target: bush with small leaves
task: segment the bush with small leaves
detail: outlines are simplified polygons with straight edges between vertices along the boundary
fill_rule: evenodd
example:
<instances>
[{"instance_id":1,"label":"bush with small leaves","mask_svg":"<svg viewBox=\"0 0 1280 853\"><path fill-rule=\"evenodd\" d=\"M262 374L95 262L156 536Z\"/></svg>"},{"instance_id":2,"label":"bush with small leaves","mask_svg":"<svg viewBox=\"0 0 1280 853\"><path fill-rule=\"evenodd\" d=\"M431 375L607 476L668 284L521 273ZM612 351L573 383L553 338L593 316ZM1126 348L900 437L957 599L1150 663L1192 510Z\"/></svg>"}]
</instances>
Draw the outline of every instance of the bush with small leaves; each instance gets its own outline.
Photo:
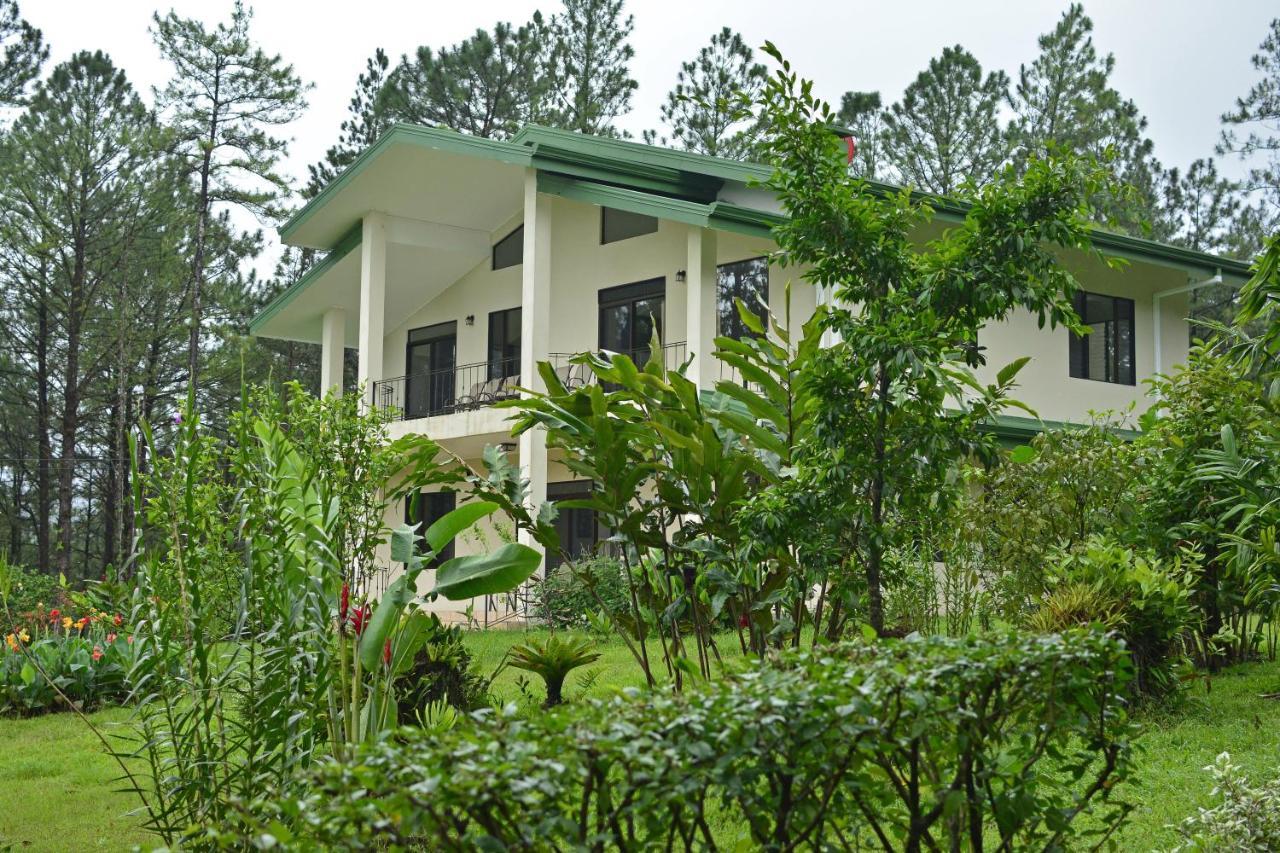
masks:
<instances>
[{"instance_id":1,"label":"bush with small leaves","mask_svg":"<svg viewBox=\"0 0 1280 853\"><path fill-rule=\"evenodd\" d=\"M223 843L308 849L402 850L725 849L1058 849L1090 836L1096 843L1113 831L1128 811L1120 793L1131 769L1133 728L1123 698L1130 669L1122 645L1098 632L1074 631L1064 635L954 639L921 637L787 652L681 694L638 690L545 713L481 712L440 734L409 730L364 746L355 761L323 763L300 796L251 806L237 827L224 827Z\"/></svg>"},{"instance_id":2,"label":"bush with small leaves","mask_svg":"<svg viewBox=\"0 0 1280 853\"><path fill-rule=\"evenodd\" d=\"M1214 782L1212 795L1220 801L1210 809L1201 808L1196 815L1186 818L1177 829L1183 840L1174 852L1189 851L1208 853L1243 851L1247 853L1269 853L1280 849L1280 775L1261 785L1252 784L1237 765L1232 763L1230 755L1225 752L1218 756L1213 765L1205 768L1212 776Z\"/></svg>"}]
</instances>

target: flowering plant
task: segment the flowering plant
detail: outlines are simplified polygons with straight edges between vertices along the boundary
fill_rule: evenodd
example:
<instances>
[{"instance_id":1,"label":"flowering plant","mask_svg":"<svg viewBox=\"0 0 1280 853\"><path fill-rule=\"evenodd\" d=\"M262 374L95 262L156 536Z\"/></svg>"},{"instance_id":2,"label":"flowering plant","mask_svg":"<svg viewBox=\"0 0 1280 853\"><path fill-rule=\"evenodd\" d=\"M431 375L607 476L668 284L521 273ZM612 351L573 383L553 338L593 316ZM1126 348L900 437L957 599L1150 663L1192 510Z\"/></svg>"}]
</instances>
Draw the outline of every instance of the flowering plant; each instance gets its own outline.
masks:
<instances>
[{"instance_id":1,"label":"flowering plant","mask_svg":"<svg viewBox=\"0 0 1280 853\"><path fill-rule=\"evenodd\" d=\"M45 610L41 606L5 631L0 646L0 715L29 715L69 709L68 701L81 709L124 700L128 693L125 677L134 661L133 635L125 630L123 616L96 610L81 614L69 614L57 608Z\"/></svg>"}]
</instances>

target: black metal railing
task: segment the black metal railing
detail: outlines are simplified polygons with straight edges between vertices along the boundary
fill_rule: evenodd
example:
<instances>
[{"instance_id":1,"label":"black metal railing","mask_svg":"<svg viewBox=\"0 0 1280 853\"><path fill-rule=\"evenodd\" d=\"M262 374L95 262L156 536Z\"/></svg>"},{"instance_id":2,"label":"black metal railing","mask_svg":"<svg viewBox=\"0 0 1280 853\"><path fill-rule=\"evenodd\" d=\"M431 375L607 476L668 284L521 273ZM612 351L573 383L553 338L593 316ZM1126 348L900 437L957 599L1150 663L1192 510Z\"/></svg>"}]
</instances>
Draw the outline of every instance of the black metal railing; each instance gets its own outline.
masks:
<instances>
[{"instance_id":1,"label":"black metal railing","mask_svg":"<svg viewBox=\"0 0 1280 853\"><path fill-rule=\"evenodd\" d=\"M436 416L480 408L517 395L520 379L517 360L508 360L497 362L481 362L376 381L373 387L373 404L395 421Z\"/></svg>"},{"instance_id":2,"label":"black metal railing","mask_svg":"<svg viewBox=\"0 0 1280 853\"><path fill-rule=\"evenodd\" d=\"M595 376L587 365L571 363L578 353L560 353L549 353L548 360L565 386L571 389L595 382ZM662 350L662 360L666 370L676 370L686 362L686 342L681 341L663 345ZM621 353L628 356L641 368L648 362L652 348L643 347ZM607 358L612 352L601 350L596 353Z\"/></svg>"}]
</instances>

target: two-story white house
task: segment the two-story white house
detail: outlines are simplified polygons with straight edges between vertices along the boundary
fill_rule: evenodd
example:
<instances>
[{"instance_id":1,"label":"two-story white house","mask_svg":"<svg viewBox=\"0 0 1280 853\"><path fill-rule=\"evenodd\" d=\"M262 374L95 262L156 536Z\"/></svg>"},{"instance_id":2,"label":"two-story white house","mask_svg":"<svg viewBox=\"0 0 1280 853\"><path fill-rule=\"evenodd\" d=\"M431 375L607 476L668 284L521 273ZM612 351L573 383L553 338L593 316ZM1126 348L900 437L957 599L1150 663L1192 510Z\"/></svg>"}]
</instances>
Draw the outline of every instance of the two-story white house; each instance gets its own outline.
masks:
<instances>
[{"instance_id":1,"label":"two-story white house","mask_svg":"<svg viewBox=\"0 0 1280 853\"><path fill-rule=\"evenodd\" d=\"M549 360L567 372L567 355L589 349L646 354L655 323L671 367L691 357L691 376L708 388L722 377L712 341L719 334L741 334L732 299L762 297L782 317L784 284L793 279L791 317L797 327L824 297L793 271L770 265L770 227L782 214L776 198L750 183L769 174L757 165L531 126L509 141L495 141L432 128L398 125L389 131L280 230L284 243L327 253L300 281L269 304L251 324L253 335L321 344L323 389L341 388L344 347L358 350L358 377L371 404L393 412L392 434L425 433L464 459L477 461L485 445L511 443L505 411L491 406L519 385L539 386L534 363ZM1066 258L1085 287L1076 306L1093 334L1076 338L1063 329L1041 329L1026 312L982 331L990 373L1019 356L1032 357L1020 376L1019 397L1048 422L1086 422L1090 410L1146 407L1144 380L1186 358L1189 292L1207 283L1248 277L1244 263L1100 231L1095 245L1129 263L1115 270L1082 253ZM567 498L588 489L547 453L543 434L532 430L519 437L516 453L536 496ZM600 532L582 510L561 517L562 535L574 550L591 548ZM1006 418L994 427L1010 438L1025 438L1040 426L1034 419ZM453 494L425 495L421 513L429 520L453 507ZM942 227L959 213L943 206L931 228ZM388 507L388 522L403 519L405 507Z\"/></svg>"}]
</instances>

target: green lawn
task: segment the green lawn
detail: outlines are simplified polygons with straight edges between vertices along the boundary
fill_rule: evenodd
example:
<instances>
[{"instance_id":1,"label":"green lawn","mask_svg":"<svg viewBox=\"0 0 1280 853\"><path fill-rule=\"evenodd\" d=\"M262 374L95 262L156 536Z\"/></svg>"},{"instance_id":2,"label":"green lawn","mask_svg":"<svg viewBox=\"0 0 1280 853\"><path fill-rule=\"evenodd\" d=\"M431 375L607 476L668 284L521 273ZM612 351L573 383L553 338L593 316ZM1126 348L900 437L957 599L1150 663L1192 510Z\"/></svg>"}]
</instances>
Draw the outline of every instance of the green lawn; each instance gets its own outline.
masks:
<instances>
[{"instance_id":1,"label":"green lawn","mask_svg":"<svg viewBox=\"0 0 1280 853\"><path fill-rule=\"evenodd\" d=\"M1209 779L1201 769L1225 749L1256 778L1272 777L1280 768L1280 701L1260 699L1259 694L1280 691L1280 663L1243 665L1213 679L1210 690L1199 684L1176 710L1144 714L1145 731L1137 783L1127 794L1138 807L1120 839L1120 849L1147 850L1171 846L1175 836L1165 828L1208 801ZM24 720L0 719L0 850L126 849L149 840L129 811L136 805L132 796L115 791L118 770L79 720L67 713ZM572 675L565 687L570 700L583 694L599 695L643 681L627 650L617 641L601 644L602 659L588 669L597 673L586 692L580 675ZM469 633L467 642L482 673L490 673L510 646L531 636L518 630ZM537 678L508 667L493 683L494 696L504 701L520 701L517 678L527 677L529 695L540 701L543 691ZM93 714L93 720L110 730L127 720L127 712L118 709ZM721 654L736 656L736 644L725 641Z\"/></svg>"}]
</instances>

